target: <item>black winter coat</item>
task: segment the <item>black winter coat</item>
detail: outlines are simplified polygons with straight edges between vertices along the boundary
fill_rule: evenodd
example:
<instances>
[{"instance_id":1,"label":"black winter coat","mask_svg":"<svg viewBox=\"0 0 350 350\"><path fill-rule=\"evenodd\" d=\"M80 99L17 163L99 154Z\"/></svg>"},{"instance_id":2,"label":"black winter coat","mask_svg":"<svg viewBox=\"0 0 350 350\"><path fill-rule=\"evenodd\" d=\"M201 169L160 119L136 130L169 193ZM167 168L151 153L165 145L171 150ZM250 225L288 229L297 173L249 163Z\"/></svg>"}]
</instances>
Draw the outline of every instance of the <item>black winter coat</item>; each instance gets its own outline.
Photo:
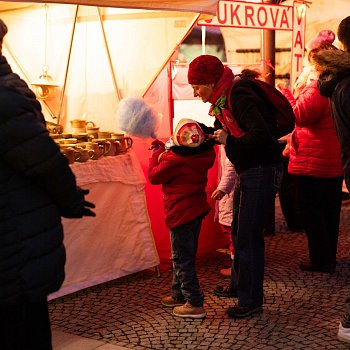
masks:
<instances>
[{"instance_id":1,"label":"black winter coat","mask_svg":"<svg viewBox=\"0 0 350 350\"><path fill-rule=\"evenodd\" d=\"M340 55L331 56L332 52L327 52L323 53L331 57L326 56L329 61L328 65L331 71L326 71L319 76L318 87L321 95L330 99L331 113L341 147L343 168L345 181L348 189L350 192L350 53L344 52L339 52Z\"/></svg>"},{"instance_id":2,"label":"black winter coat","mask_svg":"<svg viewBox=\"0 0 350 350\"><path fill-rule=\"evenodd\" d=\"M280 147L278 142L272 135L272 129L266 121L271 120L271 125L274 125L271 118L274 113L258 91L256 84L248 79L243 79L234 85L231 94L231 99L232 113L240 128L246 133L241 137L237 138L233 136L228 136L225 148L227 157L235 167L236 172L239 174L245 170L262 166L267 166L280 163L282 160Z\"/></svg>"},{"instance_id":3,"label":"black winter coat","mask_svg":"<svg viewBox=\"0 0 350 350\"><path fill-rule=\"evenodd\" d=\"M59 148L49 136L41 110L41 106L25 82L12 72L5 58L0 55L0 246L0 305L18 303L25 300L38 300L59 289L64 279L65 250L63 244L63 228L61 222L61 215L69 214L83 199L84 195L76 185L75 177L71 170L65 157L60 153Z\"/></svg>"}]
</instances>

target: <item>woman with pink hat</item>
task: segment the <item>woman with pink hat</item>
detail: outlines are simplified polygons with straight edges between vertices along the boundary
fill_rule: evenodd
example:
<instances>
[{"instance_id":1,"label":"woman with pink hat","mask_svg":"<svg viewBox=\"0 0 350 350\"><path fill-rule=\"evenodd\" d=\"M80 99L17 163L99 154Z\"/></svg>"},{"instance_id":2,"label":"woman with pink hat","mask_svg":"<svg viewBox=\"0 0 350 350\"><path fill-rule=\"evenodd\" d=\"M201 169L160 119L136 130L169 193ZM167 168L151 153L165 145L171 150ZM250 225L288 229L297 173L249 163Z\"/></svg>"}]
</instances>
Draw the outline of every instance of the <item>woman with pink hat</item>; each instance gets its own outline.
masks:
<instances>
[{"instance_id":1,"label":"woman with pink hat","mask_svg":"<svg viewBox=\"0 0 350 350\"><path fill-rule=\"evenodd\" d=\"M293 94L297 97L303 88L307 85L312 81L318 78L314 70L312 64L311 66L308 61L307 63L303 68L303 70L294 84L293 90ZM307 49L306 57L308 57L309 52L314 49L320 46L321 44L326 43L332 44L335 39L335 33L330 30L326 29L320 31L317 35L311 38L306 44L306 51Z\"/></svg>"}]
</instances>

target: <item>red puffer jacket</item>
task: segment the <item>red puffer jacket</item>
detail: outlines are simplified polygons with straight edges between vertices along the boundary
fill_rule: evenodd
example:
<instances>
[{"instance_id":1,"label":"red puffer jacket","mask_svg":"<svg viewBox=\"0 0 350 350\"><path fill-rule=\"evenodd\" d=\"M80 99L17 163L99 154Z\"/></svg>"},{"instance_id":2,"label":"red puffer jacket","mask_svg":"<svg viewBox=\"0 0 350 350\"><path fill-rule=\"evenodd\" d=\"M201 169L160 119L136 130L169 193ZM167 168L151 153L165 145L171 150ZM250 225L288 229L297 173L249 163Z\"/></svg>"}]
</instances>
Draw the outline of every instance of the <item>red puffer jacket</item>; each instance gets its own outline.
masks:
<instances>
[{"instance_id":1,"label":"red puffer jacket","mask_svg":"<svg viewBox=\"0 0 350 350\"><path fill-rule=\"evenodd\" d=\"M172 228L189 222L202 215L208 214L210 210L206 192L207 179L208 170L213 166L216 155L214 148L212 147L199 153L184 156L177 154L170 150L162 154L158 163L158 154L154 154L152 158L150 158L148 176L150 182L155 185L162 184L165 218L165 223L168 228Z\"/></svg>"},{"instance_id":2,"label":"red puffer jacket","mask_svg":"<svg viewBox=\"0 0 350 350\"><path fill-rule=\"evenodd\" d=\"M292 174L328 178L342 176L343 172L342 167L340 146L331 116L328 99L321 96L317 87L316 80L305 87L297 99L295 99L289 90L285 89L282 92L289 100L293 108L296 118L296 126L290 137L290 156L288 172Z\"/></svg>"}]
</instances>

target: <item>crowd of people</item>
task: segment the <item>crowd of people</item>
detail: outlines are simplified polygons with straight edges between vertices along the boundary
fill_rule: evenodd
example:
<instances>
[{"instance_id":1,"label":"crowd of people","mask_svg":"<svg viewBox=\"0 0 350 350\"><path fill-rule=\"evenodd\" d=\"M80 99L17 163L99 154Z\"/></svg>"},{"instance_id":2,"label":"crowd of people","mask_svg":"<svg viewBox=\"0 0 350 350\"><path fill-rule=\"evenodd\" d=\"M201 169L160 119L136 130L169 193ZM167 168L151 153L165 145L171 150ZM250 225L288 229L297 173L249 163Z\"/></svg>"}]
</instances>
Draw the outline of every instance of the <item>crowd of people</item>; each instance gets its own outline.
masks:
<instances>
[{"instance_id":1,"label":"crowd of people","mask_svg":"<svg viewBox=\"0 0 350 350\"><path fill-rule=\"evenodd\" d=\"M300 264L301 271L331 274L336 270L343 179L350 191L350 103L347 94L350 88L350 16L340 23L337 34L343 48L334 47L335 34L329 30L324 30L308 42L307 53L308 65L292 91L281 85L276 86L288 100L295 114L295 126L293 131L284 137L287 142L285 149L281 149L279 140L274 135L269 121L272 111L265 99L258 94L250 79L235 74L216 57L211 55L199 55L189 64L188 83L192 86L194 95L211 104L209 114L215 118L214 128L202 127L205 140L213 140L224 148L226 158L222 171L223 175L217 188L212 194L212 198L218 201L231 198L231 224L228 229L227 221L221 225L223 232L231 231L231 243L232 267L229 271L230 283L225 286L218 286L213 292L220 297L233 297L238 301L226 310L228 317L239 319L263 312L264 294L263 288L264 274L264 227L268 222L271 207L280 188L283 174L283 159L288 158L286 171L295 178L294 188L298 196L295 202L300 221L297 225L305 231L308 243L309 260ZM181 234L171 228L172 257L174 265L174 277L172 295L161 300L164 305L174 307L173 315L183 317L200 318L205 317L203 293L198 293L198 277L193 267L200 228L195 235L189 233L190 241L196 240L191 252L192 281L196 287L192 290L189 286L187 270L179 264L179 254L185 259L189 253L183 246L174 251L174 237ZM350 297L346 304L346 312L339 326L338 339L350 343ZM157 167L165 166L164 153L159 158L157 150L149 161L152 171ZM177 172L171 175L171 182L167 183L162 182L164 188L170 183L175 193L184 183L177 182ZM188 155L183 153L181 163L188 165ZM173 152L162 147L161 151L167 154ZM193 301L195 295L201 295L200 299ZM176 140L179 136L173 135L171 139ZM166 195L165 206L169 211ZM203 171L207 172L209 168L204 166ZM150 173L151 183L154 176ZM203 213L197 219L202 220Z\"/></svg>"},{"instance_id":2,"label":"crowd of people","mask_svg":"<svg viewBox=\"0 0 350 350\"><path fill-rule=\"evenodd\" d=\"M192 119L181 119L167 143L156 139L151 145L148 178L151 184L163 185L165 224L169 228L173 270L171 293L161 299L161 305L172 308L174 316L186 318L206 318L204 296L196 270L196 257L203 218L211 211L206 192L209 170L214 164L216 156L215 144L224 151L222 179L210 197L223 205L220 218L223 232L230 235L232 266L229 270L229 285L216 287L214 293L221 297L233 297L237 301L225 311L230 318L239 319L263 312L264 296L264 228L268 225L283 176L283 157L289 157L287 172L297 177L298 205L302 214L302 224L308 241L309 261L300 265L301 270L329 274L335 272L342 193L343 178L350 191L350 60L350 15L339 24L337 35L344 48L338 48L333 45L335 35L330 31L322 31L310 45L308 52L309 65L304 82L292 92L284 86L278 86L293 108L296 120L294 130L287 137L287 151L282 152L279 140L274 135L270 117L275 111L262 95L258 93L252 80L259 75L247 69L245 74L236 75L214 55L200 55L189 64L188 82L193 89L194 96L211 104L209 113L214 119L213 128ZM61 288L64 278L65 253L61 218L80 218L93 215L94 204L86 201L87 190L79 188L66 159L48 133L40 104L33 93L19 76L13 73L5 57L0 54L0 101L2 108L0 139L2 150L0 161L1 215L0 238L0 320L1 348L5 350L52 350L47 295ZM350 343L350 298L346 301L345 314L339 325L338 339ZM6 25L0 19L0 44L7 31Z\"/></svg>"},{"instance_id":3,"label":"crowd of people","mask_svg":"<svg viewBox=\"0 0 350 350\"><path fill-rule=\"evenodd\" d=\"M350 102L348 97L350 92L350 15L341 21L338 27L337 33L338 39L342 45L342 49L336 50L321 50L313 55L313 61L317 70L321 72L317 83L320 95L330 100L330 104L331 114L337 134L341 149L341 155L344 179L349 192L350 190L350 123L349 119L350 111ZM345 313L343 318L339 325L338 338L343 341L350 343L350 297L346 302Z\"/></svg>"}]
</instances>

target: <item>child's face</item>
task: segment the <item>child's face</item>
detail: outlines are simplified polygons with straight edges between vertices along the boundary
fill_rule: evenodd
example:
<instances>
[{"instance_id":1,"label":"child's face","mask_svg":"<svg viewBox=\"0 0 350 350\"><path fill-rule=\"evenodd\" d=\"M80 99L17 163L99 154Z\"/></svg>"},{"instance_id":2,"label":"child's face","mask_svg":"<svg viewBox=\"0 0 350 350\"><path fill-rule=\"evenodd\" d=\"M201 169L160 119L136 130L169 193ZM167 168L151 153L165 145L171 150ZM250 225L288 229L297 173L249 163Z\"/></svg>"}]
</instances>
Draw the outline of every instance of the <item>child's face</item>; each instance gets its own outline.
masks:
<instances>
[{"instance_id":1,"label":"child's face","mask_svg":"<svg viewBox=\"0 0 350 350\"><path fill-rule=\"evenodd\" d=\"M199 97L201 98L203 102L208 102L212 96L214 84L209 84L207 85L191 85L193 89L194 93L194 97Z\"/></svg>"}]
</instances>

